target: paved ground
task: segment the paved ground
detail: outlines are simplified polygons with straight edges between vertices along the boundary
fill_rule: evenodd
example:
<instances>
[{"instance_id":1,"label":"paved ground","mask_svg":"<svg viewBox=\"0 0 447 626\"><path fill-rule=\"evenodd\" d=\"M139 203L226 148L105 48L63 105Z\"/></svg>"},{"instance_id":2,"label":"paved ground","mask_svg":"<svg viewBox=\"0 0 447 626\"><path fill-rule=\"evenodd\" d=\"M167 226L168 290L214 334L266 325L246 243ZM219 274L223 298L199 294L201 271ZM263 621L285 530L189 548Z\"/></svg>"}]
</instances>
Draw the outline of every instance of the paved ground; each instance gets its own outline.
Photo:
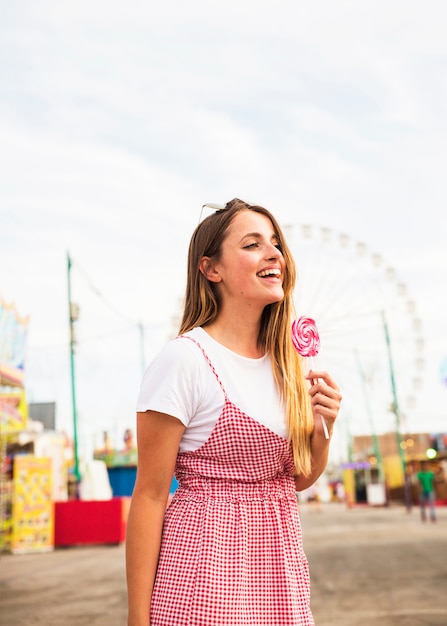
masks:
<instances>
[{"instance_id":1,"label":"paved ground","mask_svg":"<svg viewBox=\"0 0 447 626\"><path fill-rule=\"evenodd\" d=\"M317 510L305 505L301 507L305 546L311 570L313 612L317 626L447 626L447 507L439 508L437 524L420 523L417 509L408 514L404 507L347 509L344 505L328 504ZM124 550L122 546L79 547L32 555L1 555L0 560L0 625L5 626L126 626L126 602L124 567Z\"/></svg>"}]
</instances>

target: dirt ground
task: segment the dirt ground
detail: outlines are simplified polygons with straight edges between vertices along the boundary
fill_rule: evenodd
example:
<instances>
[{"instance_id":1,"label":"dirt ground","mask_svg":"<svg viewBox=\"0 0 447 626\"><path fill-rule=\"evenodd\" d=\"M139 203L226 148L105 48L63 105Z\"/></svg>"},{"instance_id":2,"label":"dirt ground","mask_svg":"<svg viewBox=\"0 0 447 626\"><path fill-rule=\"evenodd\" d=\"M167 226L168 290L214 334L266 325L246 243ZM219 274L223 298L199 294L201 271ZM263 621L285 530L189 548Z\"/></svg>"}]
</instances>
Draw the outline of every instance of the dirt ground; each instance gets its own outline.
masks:
<instances>
[{"instance_id":1,"label":"dirt ground","mask_svg":"<svg viewBox=\"0 0 447 626\"><path fill-rule=\"evenodd\" d=\"M349 509L340 504L327 504L318 509L309 504L300 506L305 548L310 563L313 614L317 626L434 626L447 626L447 507L437 508L438 518L436 523L421 523L417 508L408 513L404 507L374 508L366 507ZM49 553L22 555L1 555L0 560L0 626L126 626L126 599L123 545L58 549Z\"/></svg>"}]
</instances>

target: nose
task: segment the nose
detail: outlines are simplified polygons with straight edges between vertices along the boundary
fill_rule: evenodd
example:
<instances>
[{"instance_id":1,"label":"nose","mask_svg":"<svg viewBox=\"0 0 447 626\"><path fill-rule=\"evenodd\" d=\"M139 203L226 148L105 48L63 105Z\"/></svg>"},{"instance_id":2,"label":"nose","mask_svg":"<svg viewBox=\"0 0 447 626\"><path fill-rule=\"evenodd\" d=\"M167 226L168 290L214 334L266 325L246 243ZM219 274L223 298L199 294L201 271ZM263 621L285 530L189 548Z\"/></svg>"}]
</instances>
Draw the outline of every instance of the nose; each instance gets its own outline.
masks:
<instances>
[{"instance_id":1,"label":"nose","mask_svg":"<svg viewBox=\"0 0 447 626\"><path fill-rule=\"evenodd\" d=\"M269 260L274 260L279 258L283 255L282 254L280 250L275 244L269 243L268 246L266 254Z\"/></svg>"}]
</instances>

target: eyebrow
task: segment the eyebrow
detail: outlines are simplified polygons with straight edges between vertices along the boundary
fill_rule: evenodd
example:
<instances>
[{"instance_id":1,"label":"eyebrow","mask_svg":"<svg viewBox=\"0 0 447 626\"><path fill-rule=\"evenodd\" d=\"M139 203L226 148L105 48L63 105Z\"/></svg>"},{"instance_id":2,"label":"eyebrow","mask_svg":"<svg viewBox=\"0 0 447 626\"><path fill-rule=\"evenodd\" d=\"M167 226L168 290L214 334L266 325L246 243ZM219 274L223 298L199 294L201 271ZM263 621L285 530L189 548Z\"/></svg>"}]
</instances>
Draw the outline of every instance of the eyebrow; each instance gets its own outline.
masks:
<instances>
[{"instance_id":1,"label":"eyebrow","mask_svg":"<svg viewBox=\"0 0 447 626\"><path fill-rule=\"evenodd\" d=\"M262 238L262 235L260 233L256 232L249 232L251 233L246 233L241 239L241 241L248 237L253 237L258 239ZM271 240L277 239L275 240L279 241L279 239L280 239L278 234L277 233L273 233Z\"/></svg>"}]
</instances>

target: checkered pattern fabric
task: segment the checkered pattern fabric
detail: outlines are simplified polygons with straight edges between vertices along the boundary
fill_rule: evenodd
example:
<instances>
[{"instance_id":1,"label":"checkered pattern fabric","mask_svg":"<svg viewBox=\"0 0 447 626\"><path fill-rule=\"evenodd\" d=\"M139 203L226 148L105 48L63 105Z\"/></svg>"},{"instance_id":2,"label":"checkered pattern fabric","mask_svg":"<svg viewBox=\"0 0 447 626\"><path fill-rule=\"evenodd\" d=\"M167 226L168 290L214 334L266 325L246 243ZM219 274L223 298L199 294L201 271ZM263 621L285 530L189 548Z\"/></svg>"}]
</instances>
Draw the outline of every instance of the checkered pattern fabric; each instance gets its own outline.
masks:
<instances>
[{"instance_id":1,"label":"checkered pattern fabric","mask_svg":"<svg viewBox=\"0 0 447 626\"><path fill-rule=\"evenodd\" d=\"M208 357L204 354L225 394L225 405L209 439L196 451L178 454L176 473L179 484L166 513L159 563L151 608L151 626L310 626L314 624L310 608L310 584L307 560L303 551L300 525L293 478L293 460L288 442L252 418L246 415L231 403Z\"/></svg>"}]
</instances>

